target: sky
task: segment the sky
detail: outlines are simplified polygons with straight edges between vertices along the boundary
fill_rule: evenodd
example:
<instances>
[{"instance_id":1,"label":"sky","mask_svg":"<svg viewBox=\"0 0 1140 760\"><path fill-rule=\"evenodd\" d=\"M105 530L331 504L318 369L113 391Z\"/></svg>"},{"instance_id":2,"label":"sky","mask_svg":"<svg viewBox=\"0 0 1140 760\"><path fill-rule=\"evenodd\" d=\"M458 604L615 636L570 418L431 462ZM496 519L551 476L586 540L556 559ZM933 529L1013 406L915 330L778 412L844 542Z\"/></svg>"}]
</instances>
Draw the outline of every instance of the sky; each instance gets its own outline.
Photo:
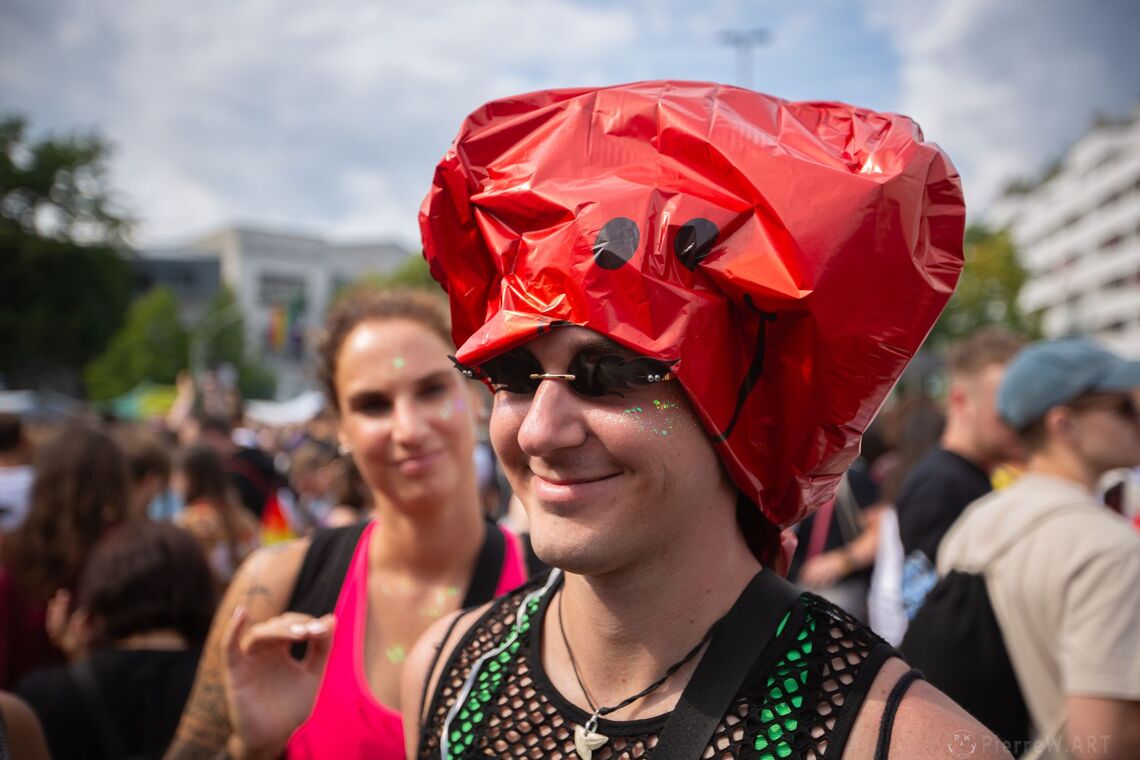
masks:
<instances>
[{"instance_id":1,"label":"sky","mask_svg":"<svg viewBox=\"0 0 1140 760\"><path fill-rule=\"evenodd\" d=\"M910 115L950 155L962 174L972 220L977 220L1010 179L1035 176L1088 128L1095 114L1126 116L1140 100L1140 2L1131 0L723 0L320 0L0 0L0 114L22 114L34 136L96 130L113 145L110 179L123 206L138 220L133 241L140 246L178 245L229 224L350 241L388 240L418 249L417 211L437 164L466 114L487 100L530 90L668 78L741 84L792 100L834 100ZM747 67L722 35L756 29L767 32Z\"/></svg>"}]
</instances>

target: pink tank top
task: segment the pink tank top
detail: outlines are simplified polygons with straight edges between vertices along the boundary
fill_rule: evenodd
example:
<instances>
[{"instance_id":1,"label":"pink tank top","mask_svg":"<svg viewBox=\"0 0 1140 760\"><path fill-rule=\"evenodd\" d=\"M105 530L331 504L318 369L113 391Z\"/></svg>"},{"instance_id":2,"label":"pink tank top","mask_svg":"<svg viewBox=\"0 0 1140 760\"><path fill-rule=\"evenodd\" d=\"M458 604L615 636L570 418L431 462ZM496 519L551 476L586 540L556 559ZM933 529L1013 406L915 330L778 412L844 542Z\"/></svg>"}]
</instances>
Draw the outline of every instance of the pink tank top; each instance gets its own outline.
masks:
<instances>
[{"instance_id":1,"label":"pink tank top","mask_svg":"<svg viewBox=\"0 0 1140 760\"><path fill-rule=\"evenodd\" d=\"M294 733L288 743L286 755L290 760L335 757L339 759L402 760L405 756L401 714L382 703L374 695L369 686L364 665L364 645L368 598L367 589L369 536L376 526L374 521L365 528L358 542L334 611L337 621L329 662L310 716ZM501 596L525 582L525 567L517 539L504 528L500 528L505 538L504 560L494 595Z\"/></svg>"}]
</instances>

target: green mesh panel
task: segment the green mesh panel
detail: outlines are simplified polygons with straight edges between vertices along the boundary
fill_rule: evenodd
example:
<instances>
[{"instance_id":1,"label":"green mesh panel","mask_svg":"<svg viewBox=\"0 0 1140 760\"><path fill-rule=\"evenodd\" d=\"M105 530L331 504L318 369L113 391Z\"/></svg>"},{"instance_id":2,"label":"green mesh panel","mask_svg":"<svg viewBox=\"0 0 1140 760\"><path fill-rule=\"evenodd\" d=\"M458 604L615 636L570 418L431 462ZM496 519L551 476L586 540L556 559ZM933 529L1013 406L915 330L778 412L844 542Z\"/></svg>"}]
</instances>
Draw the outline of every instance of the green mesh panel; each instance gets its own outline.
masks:
<instances>
[{"instance_id":1,"label":"green mesh panel","mask_svg":"<svg viewBox=\"0 0 1140 760\"><path fill-rule=\"evenodd\" d=\"M531 620L541 603L542 596L536 596L520 612L509 638L510 642L502 652L485 662L479 671L468 698L459 711L449 733L450 755L456 760L460 760L475 741L475 730L486 718L485 708L499 692L509 664L516 656L531 625Z\"/></svg>"},{"instance_id":2,"label":"green mesh panel","mask_svg":"<svg viewBox=\"0 0 1140 760\"><path fill-rule=\"evenodd\" d=\"M760 729L754 739L754 747L759 754L760 760L779 760L793 756L793 747L789 740L800 724L797 718L803 708L805 688L807 684L808 670L806 659L815 648L810 636L816 631L816 620L808 614L800 631L785 653L776 664L766 682L763 699L759 711ZM785 614L778 627L776 637L782 634L791 612Z\"/></svg>"}]
</instances>

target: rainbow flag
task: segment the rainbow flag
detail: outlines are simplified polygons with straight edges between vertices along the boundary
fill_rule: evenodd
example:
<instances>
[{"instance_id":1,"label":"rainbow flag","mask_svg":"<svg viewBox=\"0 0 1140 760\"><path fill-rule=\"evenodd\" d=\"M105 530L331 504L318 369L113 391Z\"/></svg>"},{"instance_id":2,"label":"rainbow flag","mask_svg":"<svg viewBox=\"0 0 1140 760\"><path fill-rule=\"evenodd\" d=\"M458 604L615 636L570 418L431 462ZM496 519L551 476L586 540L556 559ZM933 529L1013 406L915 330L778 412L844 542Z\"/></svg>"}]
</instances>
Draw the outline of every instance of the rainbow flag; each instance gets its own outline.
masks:
<instances>
[{"instance_id":1,"label":"rainbow flag","mask_svg":"<svg viewBox=\"0 0 1140 760\"><path fill-rule=\"evenodd\" d=\"M292 512L291 505L284 503L291 500L291 494L281 489L272 492L265 502L260 521L260 543L264 546L275 544L294 539L298 536L293 529Z\"/></svg>"}]
</instances>

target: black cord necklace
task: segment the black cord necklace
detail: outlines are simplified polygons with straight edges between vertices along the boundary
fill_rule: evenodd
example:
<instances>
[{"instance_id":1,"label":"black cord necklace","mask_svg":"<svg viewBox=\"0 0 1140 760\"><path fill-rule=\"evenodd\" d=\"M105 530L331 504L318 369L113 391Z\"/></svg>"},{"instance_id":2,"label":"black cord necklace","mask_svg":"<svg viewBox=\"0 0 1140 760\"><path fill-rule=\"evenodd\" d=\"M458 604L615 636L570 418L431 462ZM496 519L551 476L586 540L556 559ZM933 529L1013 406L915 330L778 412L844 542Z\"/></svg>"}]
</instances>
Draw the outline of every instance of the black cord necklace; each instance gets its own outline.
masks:
<instances>
[{"instance_id":1,"label":"black cord necklace","mask_svg":"<svg viewBox=\"0 0 1140 760\"><path fill-rule=\"evenodd\" d=\"M610 738L597 732L597 727L599 718L617 711L648 695L660 687L681 668L698 654L710 639L719 622L714 623L699 642L681 659L669 667L662 676L644 689L612 706L597 706L585 685L581 675L564 627L562 608L563 588L558 591L558 619L560 632L577 682L589 706L593 713L584 726L575 726L575 745L578 755L584 760L591 760L593 752L605 744Z\"/></svg>"}]
</instances>

